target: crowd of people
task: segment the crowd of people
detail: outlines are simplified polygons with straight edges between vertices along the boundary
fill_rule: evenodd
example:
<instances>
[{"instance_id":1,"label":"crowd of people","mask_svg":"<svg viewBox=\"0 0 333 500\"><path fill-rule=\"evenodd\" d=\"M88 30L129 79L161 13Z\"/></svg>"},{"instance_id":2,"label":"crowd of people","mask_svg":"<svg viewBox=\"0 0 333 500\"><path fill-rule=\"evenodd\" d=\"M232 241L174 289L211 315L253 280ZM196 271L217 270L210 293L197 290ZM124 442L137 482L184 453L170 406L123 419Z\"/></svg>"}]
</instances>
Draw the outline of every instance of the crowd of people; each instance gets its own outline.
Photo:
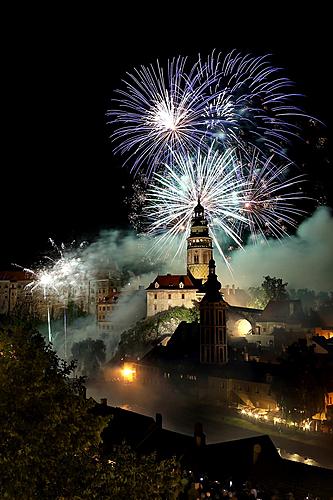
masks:
<instances>
[{"instance_id":1,"label":"crowd of people","mask_svg":"<svg viewBox=\"0 0 333 500\"><path fill-rule=\"evenodd\" d=\"M234 484L231 479L225 482L211 481L201 477L199 481L189 481L182 496L182 500L202 500L206 499L213 500L321 500L321 498L309 492L301 496L295 494L291 491L284 491L272 488L270 489L259 484L255 484L249 481ZM332 493L332 500L333 500L333 491Z\"/></svg>"}]
</instances>

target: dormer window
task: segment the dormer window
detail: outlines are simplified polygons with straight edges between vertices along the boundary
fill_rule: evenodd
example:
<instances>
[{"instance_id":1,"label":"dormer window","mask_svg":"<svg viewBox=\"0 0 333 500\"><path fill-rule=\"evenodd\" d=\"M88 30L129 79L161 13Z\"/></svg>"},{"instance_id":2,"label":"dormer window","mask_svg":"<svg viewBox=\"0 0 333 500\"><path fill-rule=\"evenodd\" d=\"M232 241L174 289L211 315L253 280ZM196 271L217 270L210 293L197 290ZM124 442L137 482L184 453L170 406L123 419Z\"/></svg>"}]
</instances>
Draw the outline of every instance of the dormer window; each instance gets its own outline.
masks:
<instances>
[{"instance_id":1,"label":"dormer window","mask_svg":"<svg viewBox=\"0 0 333 500\"><path fill-rule=\"evenodd\" d=\"M159 288L159 284L156 280L155 284L155 288Z\"/></svg>"},{"instance_id":2,"label":"dormer window","mask_svg":"<svg viewBox=\"0 0 333 500\"><path fill-rule=\"evenodd\" d=\"M180 282L179 284L179 288L184 288L184 283Z\"/></svg>"}]
</instances>

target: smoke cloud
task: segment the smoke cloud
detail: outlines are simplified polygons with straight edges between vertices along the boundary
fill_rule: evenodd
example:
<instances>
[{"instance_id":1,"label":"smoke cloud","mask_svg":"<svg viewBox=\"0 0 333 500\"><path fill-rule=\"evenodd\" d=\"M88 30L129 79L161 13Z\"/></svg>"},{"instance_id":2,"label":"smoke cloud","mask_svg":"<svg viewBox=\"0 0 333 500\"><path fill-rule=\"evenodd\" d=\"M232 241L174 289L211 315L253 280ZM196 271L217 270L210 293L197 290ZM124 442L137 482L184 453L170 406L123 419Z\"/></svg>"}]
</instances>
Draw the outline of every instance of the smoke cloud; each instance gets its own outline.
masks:
<instances>
[{"instance_id":1,"label":"smoke cloud","mask_svg":"<svg viewBox=\"0 0 333 500\"><path fill-rule=\"evenodd\" d=\"M294 236L284 238L280 241L276 240L269 240L268 244L258 245L246 244L245 251L239 250L233 253L232 262L235 283L242 288L260 285L266 275L279 277L288 282L288 288L307 288L318 291L333 291L333 218L328 207L319 207L312 216L302 222ZM221 265L218 270L220 278L224 281L223 277L228 275Z\"/></svg>"},{"instance_id":2,"label":"smoke cloud","mask_svg":"<svg viewBox=\"0 0 333 500\"><path fill-rule=\"evenodd\" d=\"M116 349L122 333L132 327L139 320L145 317L146 305L145 288L153 281L157 274L173 273L178 274L186 274L186 257L184 249L174 258L179 241L174 242L174 247L164 249L156 254L156 239L147 237L138 237L134 231L124 231L110 230L102 232L98 239L83 250L81 258L88 275L95 276L99 274L111 277L121 294L111 317L111 328L100 336L95 316L77 319L68 326L67 343L67 351L69 355L72 344L87 338L102 338L106 344L108 357L112 356ZM278 240L269 240L267 244L260 245L246 244L245 250L236 250L232 255L232 276L215 249L214 255L219 278L223 286L233 283L243 289L261 284L265 275L280 277L287 282L289 288L307 288L318 291L331 291L333 287L333 218L328 208L321 207L300 225L295 235ZM54 324L55 344L61 354L64 348L63 324L59 321Z\"/></svg>"}]
</instances>

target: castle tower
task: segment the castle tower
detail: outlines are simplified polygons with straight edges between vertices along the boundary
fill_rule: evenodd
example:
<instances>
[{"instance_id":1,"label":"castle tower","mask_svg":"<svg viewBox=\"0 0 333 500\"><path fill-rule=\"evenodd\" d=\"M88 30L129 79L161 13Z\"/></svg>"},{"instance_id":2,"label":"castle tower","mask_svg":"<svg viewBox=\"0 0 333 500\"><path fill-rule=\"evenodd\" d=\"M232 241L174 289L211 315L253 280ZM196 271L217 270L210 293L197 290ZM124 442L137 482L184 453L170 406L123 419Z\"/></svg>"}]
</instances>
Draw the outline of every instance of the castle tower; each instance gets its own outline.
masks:
<instances>
[{"instance_id":1,"label":"castle tower","mask_svg":"<svg viewBox=\"0 0 333 500\"><path fill-rule=\"evenodd\" d=\"M204 209L198 199L198 203L194 210L194 216L192 220L190 236L187 239L187 268L188 274L196 279L200 279L206 282L208 275L208 267L209 261L213 258L212 241L211 237L209 236L208 225L207 221L204 216Z\"/></svg>"},{"instance_id":2,"label":"castle tower","mask_svg":"<svg viewBox=\"0 0 333 500\"><path fill-rule=\"evenodd\" d=\"M220 292L221 286L217 279L215 271L215 262L212 258L209 263L209 273L207 283L204 285L206 293L200 303L200 363L221 364L228 362L227 342L226 311L228 305L223 299Z\"/></svg>"}]
</instances>

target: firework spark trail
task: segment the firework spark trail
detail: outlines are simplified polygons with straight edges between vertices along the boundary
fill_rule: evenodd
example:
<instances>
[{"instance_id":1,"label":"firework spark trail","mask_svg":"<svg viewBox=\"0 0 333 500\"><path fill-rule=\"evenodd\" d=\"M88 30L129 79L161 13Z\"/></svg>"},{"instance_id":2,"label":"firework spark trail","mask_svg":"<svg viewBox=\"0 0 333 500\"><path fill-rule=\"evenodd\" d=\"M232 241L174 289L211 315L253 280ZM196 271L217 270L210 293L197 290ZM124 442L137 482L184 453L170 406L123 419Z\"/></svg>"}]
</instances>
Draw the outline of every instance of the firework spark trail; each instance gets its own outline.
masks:
<instances>
[{"instance_id":1,"label":"firework spark trail","mask_svg":"<svg viewBox=\"0 0 333 500\"><path fill-rule=\"evenodd\" d=\"M217 95L210 93L215 74L203 80L201 70L197 61L186 73L186 58L179 57L168 62L167 71L162 68L159 63L138 69L134 69L133 74L127 73L127 78L124 82L126 90L117 90L120 97L117 101L120 109L108 111L108 116L112 117L110 122L120 125L113 134L113 139L117 144L114 152L129 153L128 161L133 160L131 171L137 172L143 162L148 164L148 176L155 170L158 165L167 160L170 148L174 151L188 152L204 146L205 130L205 110L207 106Z\"/></svg>"},{"instance_id":2,"label":"firework spark trail","mask_svg":"<svg viewBox=\"0 0 333 500\"><path fill-rule=\"evenodd\" d=\"M238 246L242 246L241 239L237 231L233 229L234 219L241 223L245 224L247 220L238 209L243 190L243 180L236 178L235 170L239 168L233 150L228 150L222 156L212 145L207 155L202 154L199 149L195 157L185 156L174 152L172 165L165 165L164 175L156 173L147 194L147 205L144 210L144 215L149 223L147 233L158 236L152 250L165 251L166 247L181 234L181 241L176 252L177 255L187 238L191 224L194 209L199 199L205 210L205 214L209 222L211 233L222 256L227 264L229 264L220 246L214 233L216 229L224 231Z\"/></svg>"},{"instance_id":3,"label":"firework spark trail","mask_svg":"<svg viewBox=\"0 0 333 500\"><path fill-rule=\"evenodd\" d=\"M288 177L291 164L276 164L273 157L263 160L257 150L253 149L251 158L246 161L240 162L244 184L244 193L239 203L239 210L246 219L246 224L239 220L235 219L235 230L242 234L243 230L250 230L251 238L254 242L265 240L269 237L281 238L288 235L287 227L297 227L296 218L305 215L305 211L295 207L295 202L308 198L302 193L301 184L306 181L304 175L298 175L291 178Z\"/></svg>"},{"instance_id":4,"label":"firework spark trail","mask_svg":"<svg viewBox=\"0 0 333 500\"><path fill-rule=\"evenodd\" d=\"M186 157L174 152L172 165L165 165L163 173L155 173L147 192L147 205L143 212L148 224L146 233L158 236L152 248L153 252L164 252L181 235L175 255L177 255L185 243L189 233L194 209L199 199L205 210L205 214L209 223L210 233L219 252L230 270L229 262L219 243L220 233L227 235L237 246L242 248L243 236L249 233L256 242L263 238L274 237L279 238L288 234L286 226L296 227L295 216L304 215L304 211L294 207L294 202L304 198L299 185L305 180L301 174L288 180L287 175L290 165L286 164L276 165L271 156L268 160L262 158L259 150L253 148L251 157L236 156L234 149L228 150L223 154L215 150L213 143L207 156L199 151L195 157Z\"/></svg>"},{"instance_id":5,"label":"firework spark trail","mask_svg":"<svg viewBox=\"0 0 333 500\"><path fill-rule=\"evenodd\" d=\"M286 77L280 75L284 69L272 66L270 62L270 54L257 57L248 54L244 55L234 50L226 55L213 51L207 61L203 60L201 73L204 78L211 78L215 75L215 84L212 88L212 93L219 95L207 107L207 126L213 130L226 146L245 145L254 145L260 148L265 155L273 153L287 159L285 150L293 136L299 138L300 125L292 122L301 118L310 118L300 107L293 104L293 99L303 96L290 90L296 85Z\"/></svg>"},{"instance_id":6,"label":"firework spark trail","mask_svg":"<svg viewBox=\"0 0 333 500\"><path fill-rule=\"evenodd\" d=\"M87 278L87 271L83 262L79 254L87 242L82 242L77 249L74 247L75 241L67 249L63 243L59 246L50 238L48 239L57 255L48 255L44 257L48 264L42 264L36 271L14 264L22 269L26 272L32 275L32 281L25 287L32 292L42 290L44 299L47 303L47 312L48 332L49 342L52 342L52 337L50 307L50 301L56 296L59 301L63 303L64 315L64 333L66 338L67 330L67 319L66 310L71 291L74 290L74 294L84 283ZM77 297L71 295L71 300L75 300ZM65 337L65 355L66 353L66 339Z\"/></svg>"},{"instance_id":7,"label":"firework spark trail","mask_svg":"<svg viewBox=\"0 0 333 500\"><path fill-rule=\"evenodd\" d=\"M124 82L125 90L118 90L120 98L116 100L120 109L109 111L110 121L117 127L112 137L116 144L115 151L129 156L127 161L133 161L131 170L136 173L145 163L148 177L163 163L170 162L169 150L183 154L192 154L199 148L208 150L213 140L218 140L223 149L237 146L246 147L250 144L260 148L267 157L274 153L284 158L288 157L285 150L291 137L299 137L300 126L292 120L308 117L299 106L295 106L292 101L301 95L289 90L295 85L286 77L280 76L282 68L272 66L268 55L258 57L233 51L225 55L213 52L206 60L200 57L194 65L187 70L186 58L182 57L169 61L166 73L159 63L147 67L143 66L127 74L127 78Z\"/></svg>"},{"instance_id":8,"label":"firework spark trail","mask_svg":"<svg viewBox=\"0 0 333 500\"><path fill-rule=\"evenodd\" d=\"M55 285L54 278L51 271L44 267L41 268L36 271L14 264L16 266L20 268L26 272L32 275L34 279L25 288L29 290L33 293L34 291L39 289L42 290L44 300L47 304L47 315L48 335L48 339L51 344L52 340L52 334L51 321L50 308L49 295L51 291L57 293L58 291Z\"/></svg>"}]
</instances>

